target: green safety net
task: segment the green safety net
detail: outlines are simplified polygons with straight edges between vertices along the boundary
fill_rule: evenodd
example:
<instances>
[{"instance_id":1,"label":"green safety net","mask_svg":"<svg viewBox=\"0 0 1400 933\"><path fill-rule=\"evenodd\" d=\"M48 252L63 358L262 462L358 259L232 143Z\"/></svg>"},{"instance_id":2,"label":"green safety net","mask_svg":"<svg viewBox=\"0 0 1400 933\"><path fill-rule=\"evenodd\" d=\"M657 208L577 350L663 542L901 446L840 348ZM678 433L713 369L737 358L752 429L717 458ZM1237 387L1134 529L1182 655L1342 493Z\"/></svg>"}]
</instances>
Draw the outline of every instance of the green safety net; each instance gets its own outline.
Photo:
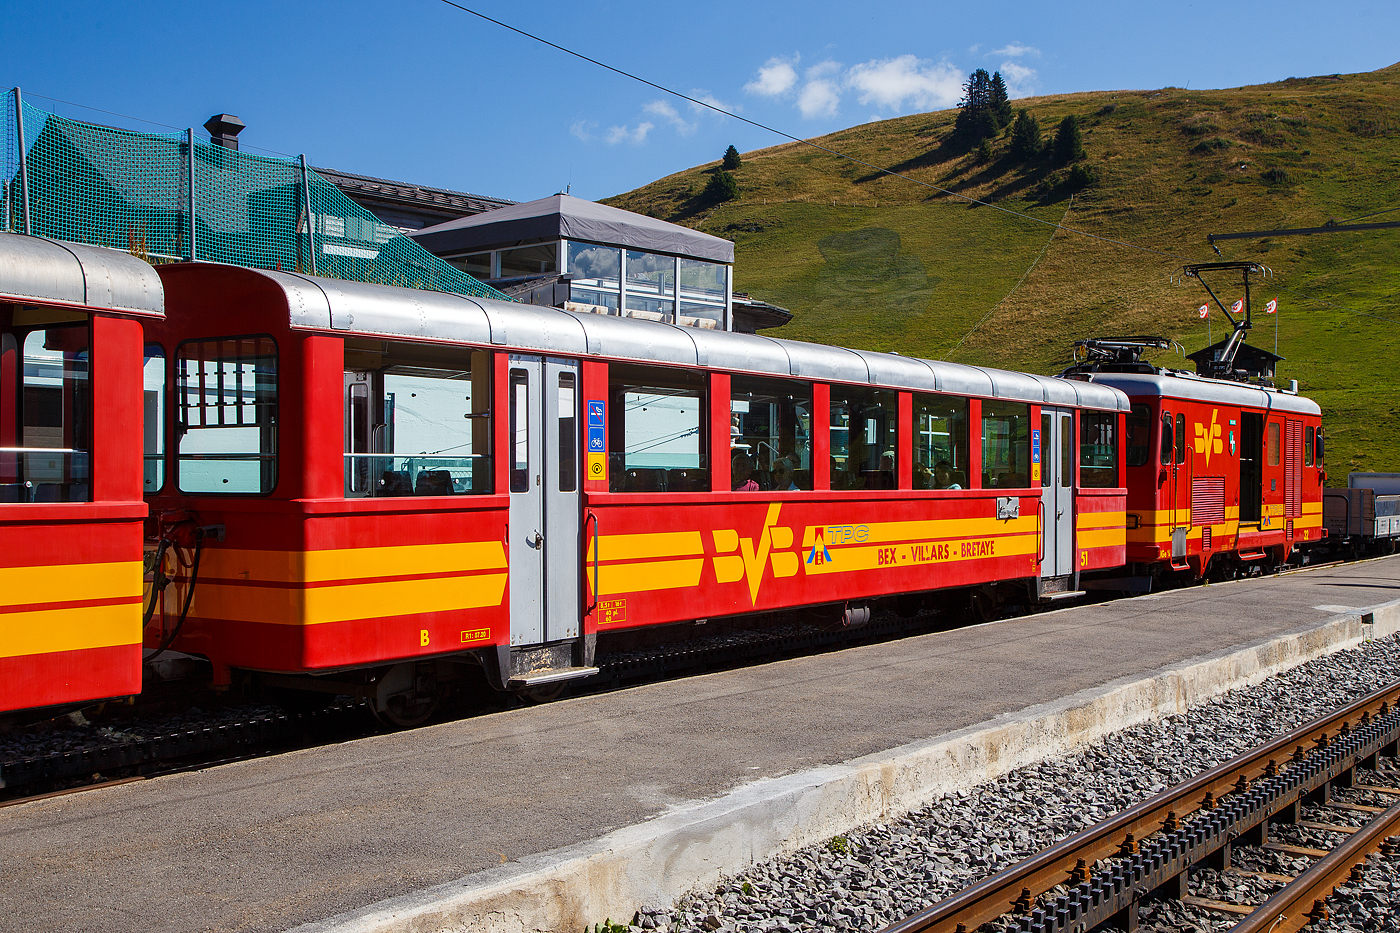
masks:
<instances>
[{"instance_id":1,"label":"green safety net","mask_svg":"<svg viewBox=\"0 0 1400 933\"><path fill-rule=\"evenodd\" d=\"M343 279L501 299L507 297L431 253L345 196L336 186L298 162L251 154L196 139L193 144L193 200L190 196L191 147L185 135L147 134L72 120L24 104L22 108L30 232L35 235L124 250L153 263L195 259L257 268L310 273ZM24 232L15 90L6 93L0 127L5 139L0 230Z\"/></svg>"}]
</instances>

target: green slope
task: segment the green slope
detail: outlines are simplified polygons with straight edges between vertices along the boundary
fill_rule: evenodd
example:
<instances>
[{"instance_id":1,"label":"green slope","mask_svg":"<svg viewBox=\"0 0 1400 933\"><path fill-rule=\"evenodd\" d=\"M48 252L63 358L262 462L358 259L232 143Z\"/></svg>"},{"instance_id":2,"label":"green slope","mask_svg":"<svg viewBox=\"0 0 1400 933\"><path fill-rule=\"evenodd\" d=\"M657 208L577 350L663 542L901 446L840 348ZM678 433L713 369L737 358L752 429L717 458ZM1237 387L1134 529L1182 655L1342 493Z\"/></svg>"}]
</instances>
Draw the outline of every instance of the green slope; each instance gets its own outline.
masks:
<instances>
[{"instance_id":1,"label":"green slope","mask_svg":"<svg viewBox=\"0 0 1400 933\"><path fill-rule=\"evenodd\" d=\"M744 154L740 199L714 207L699 197L717 162L693 168L608 200L616 206L689 225L736 241L736 288L795 312L782 336L1046 373L1059 371L1076 337L1147 333L1173 337L1190 353L1208 344L1208 326L1194 311L1207 298L1197 282L1178 278L1182 263L1214 259L1206 234L1339 223L1400 206L1400 65L1367 74L1307 78L1238 89L1098 92L1018 100L1048 133L1068 113L1082 119L1088 161L1100 178L1095 185L1070 197L1052 167L1008 165L1006 136L996 141L988 165L947 146L954 110L865 124L814 141L860 159L996 205L982 207L794 143ZM1400 349L1400 234L1400 230L1222 242L1224 259L1253 259L1271 267L1274 277L1254 293L1256 310L1277 296L1280 380L1298 379L1302 390L1322 404L1330 436L1330 482L1344 484L1348 470L1400 470L1396 354ZM1273 350L1275 320L1259 314L1250 343ZM1224 319L1215 311L1210 331L1220 340ZM1230 283L1220 295L1231 302L1240 290ZM1091 236L1054 229L1056 222Z\"/></svg>"}]
</instances>

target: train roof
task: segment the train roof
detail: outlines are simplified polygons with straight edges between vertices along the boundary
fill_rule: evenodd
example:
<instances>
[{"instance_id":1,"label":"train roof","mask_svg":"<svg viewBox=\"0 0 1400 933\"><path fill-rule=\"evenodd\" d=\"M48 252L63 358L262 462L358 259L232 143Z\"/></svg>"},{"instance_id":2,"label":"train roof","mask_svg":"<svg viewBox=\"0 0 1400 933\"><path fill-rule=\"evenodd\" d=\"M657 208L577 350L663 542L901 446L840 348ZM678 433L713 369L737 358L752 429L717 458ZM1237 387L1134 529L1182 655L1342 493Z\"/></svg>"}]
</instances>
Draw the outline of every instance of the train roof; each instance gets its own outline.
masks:
<instances>
[{"instance_id":1,"label":"train roof","mask_svg":"<svg viewBox=\"0 0 1400 933\"><path fill-rule=\"evenodd\" d=\"M1071 377L1119 389L1130 397L1149 395L1209 403L1226 404L1319 416L1322 410L1313 400L1290 392L1233 381L1204 377L1189 373L1168 371L1155 373L1087 373Z\"/></svg>"},{"instance_id":2,"label":"train roof","mask_svg":"<svg viewBox=\"0 0 1400 933\"><path fill-rule=\"evenodd\" d=\"M279 287L286 298L290 327L365 336L493 346L568 356L595 356L667 365L700 366L753 374L847 382L1039 404L1069 405L1110 411L1129 410L1127 396L1106 385L768 337L458 295L454 294L239 267L184 263L160 267L163 275L214 267L263 277Z\"/></svg>"},{"instance_id":3,"label":"train roof","mask_svg":"<svg viewBox=\"0 0 1400 933\"><path fill-rule=\"evenodd\" d=\"M2 233L0 237L0 301L86 309L152 317L164 317L164 292L162 282L155 270L145 262L123 251L16 233Z\"/></svg>"}]
</instances>

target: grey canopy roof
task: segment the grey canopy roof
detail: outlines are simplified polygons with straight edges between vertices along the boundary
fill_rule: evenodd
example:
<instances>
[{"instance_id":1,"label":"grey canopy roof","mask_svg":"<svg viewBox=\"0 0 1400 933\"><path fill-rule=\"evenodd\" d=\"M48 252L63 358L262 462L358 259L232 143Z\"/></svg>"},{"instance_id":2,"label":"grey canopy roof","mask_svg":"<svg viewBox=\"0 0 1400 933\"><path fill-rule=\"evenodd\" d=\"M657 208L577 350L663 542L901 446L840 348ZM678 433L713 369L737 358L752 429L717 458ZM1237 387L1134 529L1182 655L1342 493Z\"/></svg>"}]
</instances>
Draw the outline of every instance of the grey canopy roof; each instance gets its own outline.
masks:
<instances>
[{"instance_id":1,"label":"grey canopy roof","mask_svg":"<svg viewBox=\"0 0 1400 933\"><path fill-rule=\"evenodd\" d=\"M0 301L11 301L160 317L164 312L163 285L155 270L145 262L122 251L20 234L2 233L0 237Z\"/></svg>"},{"instance_id":2,"label":"grey canopy roof","mask_svg":"<svg viewBox=\"0 0 1400 933\"><path fill-rule=\"evenodd\" d=\"M723 263L733 263L735 245L730 241L658 219L563 194L557 194L539 200L508 206L428 227L411 234L420 245L437 254L496 248L524 242L564 238L665 253Z\"/></svg>"},{"instance_id":3,"label":"grey canopy roof","mask_svg":"<svg viewBox=\"0 0 1400 933\"><path fill-rule=\"evenodd\" d=\"M487 299L470 298L455 294L314 277L297 273L245 270L273 281L286 296L290 327L357 335L508 348L567 356L595 356L662 365L711 367L736 373L849 383L1039 404L1072 405L1112 411L1129 409L1127 396L1106 385L766 337Z\"/></svg>"}]
</instances>

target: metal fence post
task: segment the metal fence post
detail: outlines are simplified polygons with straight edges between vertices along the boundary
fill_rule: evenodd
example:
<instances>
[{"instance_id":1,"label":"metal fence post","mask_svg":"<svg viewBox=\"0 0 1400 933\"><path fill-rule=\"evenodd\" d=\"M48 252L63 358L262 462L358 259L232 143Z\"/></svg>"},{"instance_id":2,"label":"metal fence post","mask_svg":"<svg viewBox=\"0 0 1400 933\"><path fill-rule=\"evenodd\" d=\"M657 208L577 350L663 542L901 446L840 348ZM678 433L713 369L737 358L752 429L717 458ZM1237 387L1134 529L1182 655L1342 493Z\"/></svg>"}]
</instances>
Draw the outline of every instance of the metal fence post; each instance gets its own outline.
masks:
<instances>
[{"instance_id":1,"label":"metal fence post","mask_svg":"<svg viewBox=\"0 0 1400 933\"><path fill-rule=\"evenodd\" d=\"M27 160L24 128L21 90L17 85L14 89L17 139L18 145L19 174L23 227L25 235L32 235L29 192L27 172Z\"/></svg>"},{"instance_id":2,"label":"metal fence post","mask_svg":"<svg viewBox=\"0 0 1400 933\"><path fill-rule=\"evenodd\" d=\"M197 261L196 215L195 208L196 203L195 188L196 181L194 132L192 128L187 128L187 209L189 221L189 261Z\"/></svg>"},{"instance_id":3,"label":"metal fence post","mask_svg":"<svg viewBox=\"0 0 1400 933\"><path fill-rule=\"evenodd\" d=\"M314 216L311 212L311 205L309 179L309 175L306 156L302 153L299 158L303 193L303 208L307 226L308 252L311 275L317 275L317 262L314 238Z\"/></svg>"}]
</instances>

